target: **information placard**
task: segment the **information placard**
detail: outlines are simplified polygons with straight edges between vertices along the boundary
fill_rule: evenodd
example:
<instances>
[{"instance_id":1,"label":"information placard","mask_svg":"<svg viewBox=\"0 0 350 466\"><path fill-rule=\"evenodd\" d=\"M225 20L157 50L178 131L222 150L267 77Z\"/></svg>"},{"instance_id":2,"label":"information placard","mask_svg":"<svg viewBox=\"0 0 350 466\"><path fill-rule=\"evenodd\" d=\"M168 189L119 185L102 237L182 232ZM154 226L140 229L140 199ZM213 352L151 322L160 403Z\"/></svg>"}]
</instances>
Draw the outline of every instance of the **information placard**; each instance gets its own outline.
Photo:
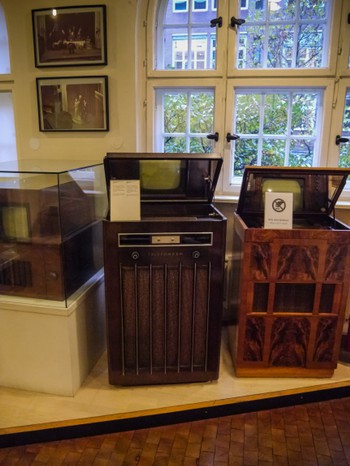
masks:
<instances>
[{"instance_id":1,"label":"information placard","mask_svg":"<svg viewBox=\"0 0 350 466\"><path fill-rule=\"evenodd\" d=\"M264 228L275 229L292 229L293 225L293 193L288 193L266 192L265 195L264 223Z\"/></svg>"},{"instance_id":2,"label":"information placard","mask_svg":"<svg viewBox=\"0 0 350 466\"><path fill-rule=\"evenodd\" d=\"M140 180L110 180L110 221L139 221L141 218L141 208L140 185Z\"/></svg>"}]
</instances>

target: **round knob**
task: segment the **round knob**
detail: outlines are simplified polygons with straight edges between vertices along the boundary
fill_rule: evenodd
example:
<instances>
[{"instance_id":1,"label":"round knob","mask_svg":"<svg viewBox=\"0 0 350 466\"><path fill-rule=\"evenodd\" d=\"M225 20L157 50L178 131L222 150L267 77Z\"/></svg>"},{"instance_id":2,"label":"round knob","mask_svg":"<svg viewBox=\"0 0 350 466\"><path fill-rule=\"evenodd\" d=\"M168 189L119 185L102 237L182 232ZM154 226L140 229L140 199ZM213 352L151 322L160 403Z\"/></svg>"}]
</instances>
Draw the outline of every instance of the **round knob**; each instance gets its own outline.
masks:
<instances>
[{"instance_id":1,"label":"round knob","mask_svg":"<svg viewBox=\"0 0 350 466\"><path fill-rule=\"evenodd\" d=\"M200 256L200 252L198 251L194 251L192 252L192 256L194 259L198 259Z\"/></svg>"},{"instance_id":2,"label":"round knob","mask_svg":"<svg viewBox=\"0 0 350 466\"><path fill-rule=\"evenodd\" d=\"M135 260L139 259L139 255L140 256L138 252L137 251L133 251L131 254L131 258L134 260Z\"/></svg>"},{"instance_id":3,"label":"round knob","mask_svg":"<svg viewBox=\"0 0 350 466\"><path fill-rule=\"evenodd\" d=\"M57 272L51 271L48 274L49 278L53 280L57 280L58 276Z\"/></svg>"}]
</instances>

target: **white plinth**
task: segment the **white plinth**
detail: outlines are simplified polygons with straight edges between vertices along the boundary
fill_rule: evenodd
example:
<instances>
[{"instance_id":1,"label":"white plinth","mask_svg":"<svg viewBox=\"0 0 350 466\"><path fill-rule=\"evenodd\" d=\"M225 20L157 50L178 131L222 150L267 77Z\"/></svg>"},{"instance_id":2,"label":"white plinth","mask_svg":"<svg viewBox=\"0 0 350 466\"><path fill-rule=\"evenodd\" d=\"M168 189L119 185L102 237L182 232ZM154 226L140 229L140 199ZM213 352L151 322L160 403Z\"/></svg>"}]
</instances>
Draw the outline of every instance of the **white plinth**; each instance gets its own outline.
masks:
<instances>
[{"instance_id":1,"label":"white plinth","mask_svg":"<svg viewBox=\"0 0 350 466\"><path fill-rule=\"evenodd\" d=\"M68 304L53 301L19 298L0 296L0 386L67 396L73 396L77 391L105 349L105 306L103 274L99 273L75 294Z\"/></svg>"}]
</instances>

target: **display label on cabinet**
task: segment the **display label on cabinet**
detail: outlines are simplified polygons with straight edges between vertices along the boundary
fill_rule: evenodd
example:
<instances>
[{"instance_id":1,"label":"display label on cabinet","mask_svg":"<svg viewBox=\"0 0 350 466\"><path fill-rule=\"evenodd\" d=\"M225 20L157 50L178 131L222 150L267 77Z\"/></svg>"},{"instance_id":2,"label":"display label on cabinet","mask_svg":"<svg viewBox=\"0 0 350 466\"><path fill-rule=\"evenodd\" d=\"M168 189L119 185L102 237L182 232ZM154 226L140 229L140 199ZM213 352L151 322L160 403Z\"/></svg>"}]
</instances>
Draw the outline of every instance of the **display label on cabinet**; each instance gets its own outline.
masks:
<instances>
[{"instance_id":1,"label":"display label on cabinet","mask_svg":"<svg viewBox=\"0 0 350 466\"><path fill-rule=\"evenodd\" d=\"M293 193L286 193L268 192L268 190L265 194L264 224L264 228L277 229L292 229L293 225Z\"/></svg>"},{"instance_id":2,"label":"display label on cabinet","mask_svg":"<svg viewBox=\"0 0 350 466\"><path fill-rule=\"evenodd\" d=\"M140 180L110 180L110 221L139 221L141 218L141 208L140 185Z\"/></svg>"}]
</instances>

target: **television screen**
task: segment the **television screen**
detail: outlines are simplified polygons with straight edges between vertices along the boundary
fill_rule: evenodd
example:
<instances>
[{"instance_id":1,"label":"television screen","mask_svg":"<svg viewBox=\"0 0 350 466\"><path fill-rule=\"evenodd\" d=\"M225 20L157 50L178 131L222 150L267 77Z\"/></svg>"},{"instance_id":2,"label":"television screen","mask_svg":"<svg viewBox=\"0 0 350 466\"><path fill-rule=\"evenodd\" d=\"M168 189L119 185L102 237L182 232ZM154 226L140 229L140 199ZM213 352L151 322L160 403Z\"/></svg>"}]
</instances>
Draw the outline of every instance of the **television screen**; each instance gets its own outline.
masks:
<instances>
[{"instance_id":1,"label":"television screen","mask_svg":"<svg viewBox=\"0 0 350 466\"><path fill-rule=\"evenodd\" d=\"M262 185L263 203L264 199L265 192L288 193L293 193L293 211L298 211L302 210L303 204L303 188L302 186L303 180L289 179L266 178L262 180Z\"/></svg>"},{"instance_id":2,"label":"television screen","mask_svg":"<svg viewBox=\"0 0 350 466\"><path fill-rule=\"evenodd\" d=\"M181 179L181 162L177 160L140 160L140 173L141 189L146 190L160 190L164 191L171 190L175 190L179 188Z\"/></svg>"},{"instance_id":3,"label":"television screen","mask_svg":"<svg viewBox=\"0 0 350 466\"><path fill-rule=\"evenodd\" d=\"M24 240L30 238L28 211L26 206L4 206L0 208L2 228L2 233L5 238L9 239Z\"/></svg>"}]
</instances>

